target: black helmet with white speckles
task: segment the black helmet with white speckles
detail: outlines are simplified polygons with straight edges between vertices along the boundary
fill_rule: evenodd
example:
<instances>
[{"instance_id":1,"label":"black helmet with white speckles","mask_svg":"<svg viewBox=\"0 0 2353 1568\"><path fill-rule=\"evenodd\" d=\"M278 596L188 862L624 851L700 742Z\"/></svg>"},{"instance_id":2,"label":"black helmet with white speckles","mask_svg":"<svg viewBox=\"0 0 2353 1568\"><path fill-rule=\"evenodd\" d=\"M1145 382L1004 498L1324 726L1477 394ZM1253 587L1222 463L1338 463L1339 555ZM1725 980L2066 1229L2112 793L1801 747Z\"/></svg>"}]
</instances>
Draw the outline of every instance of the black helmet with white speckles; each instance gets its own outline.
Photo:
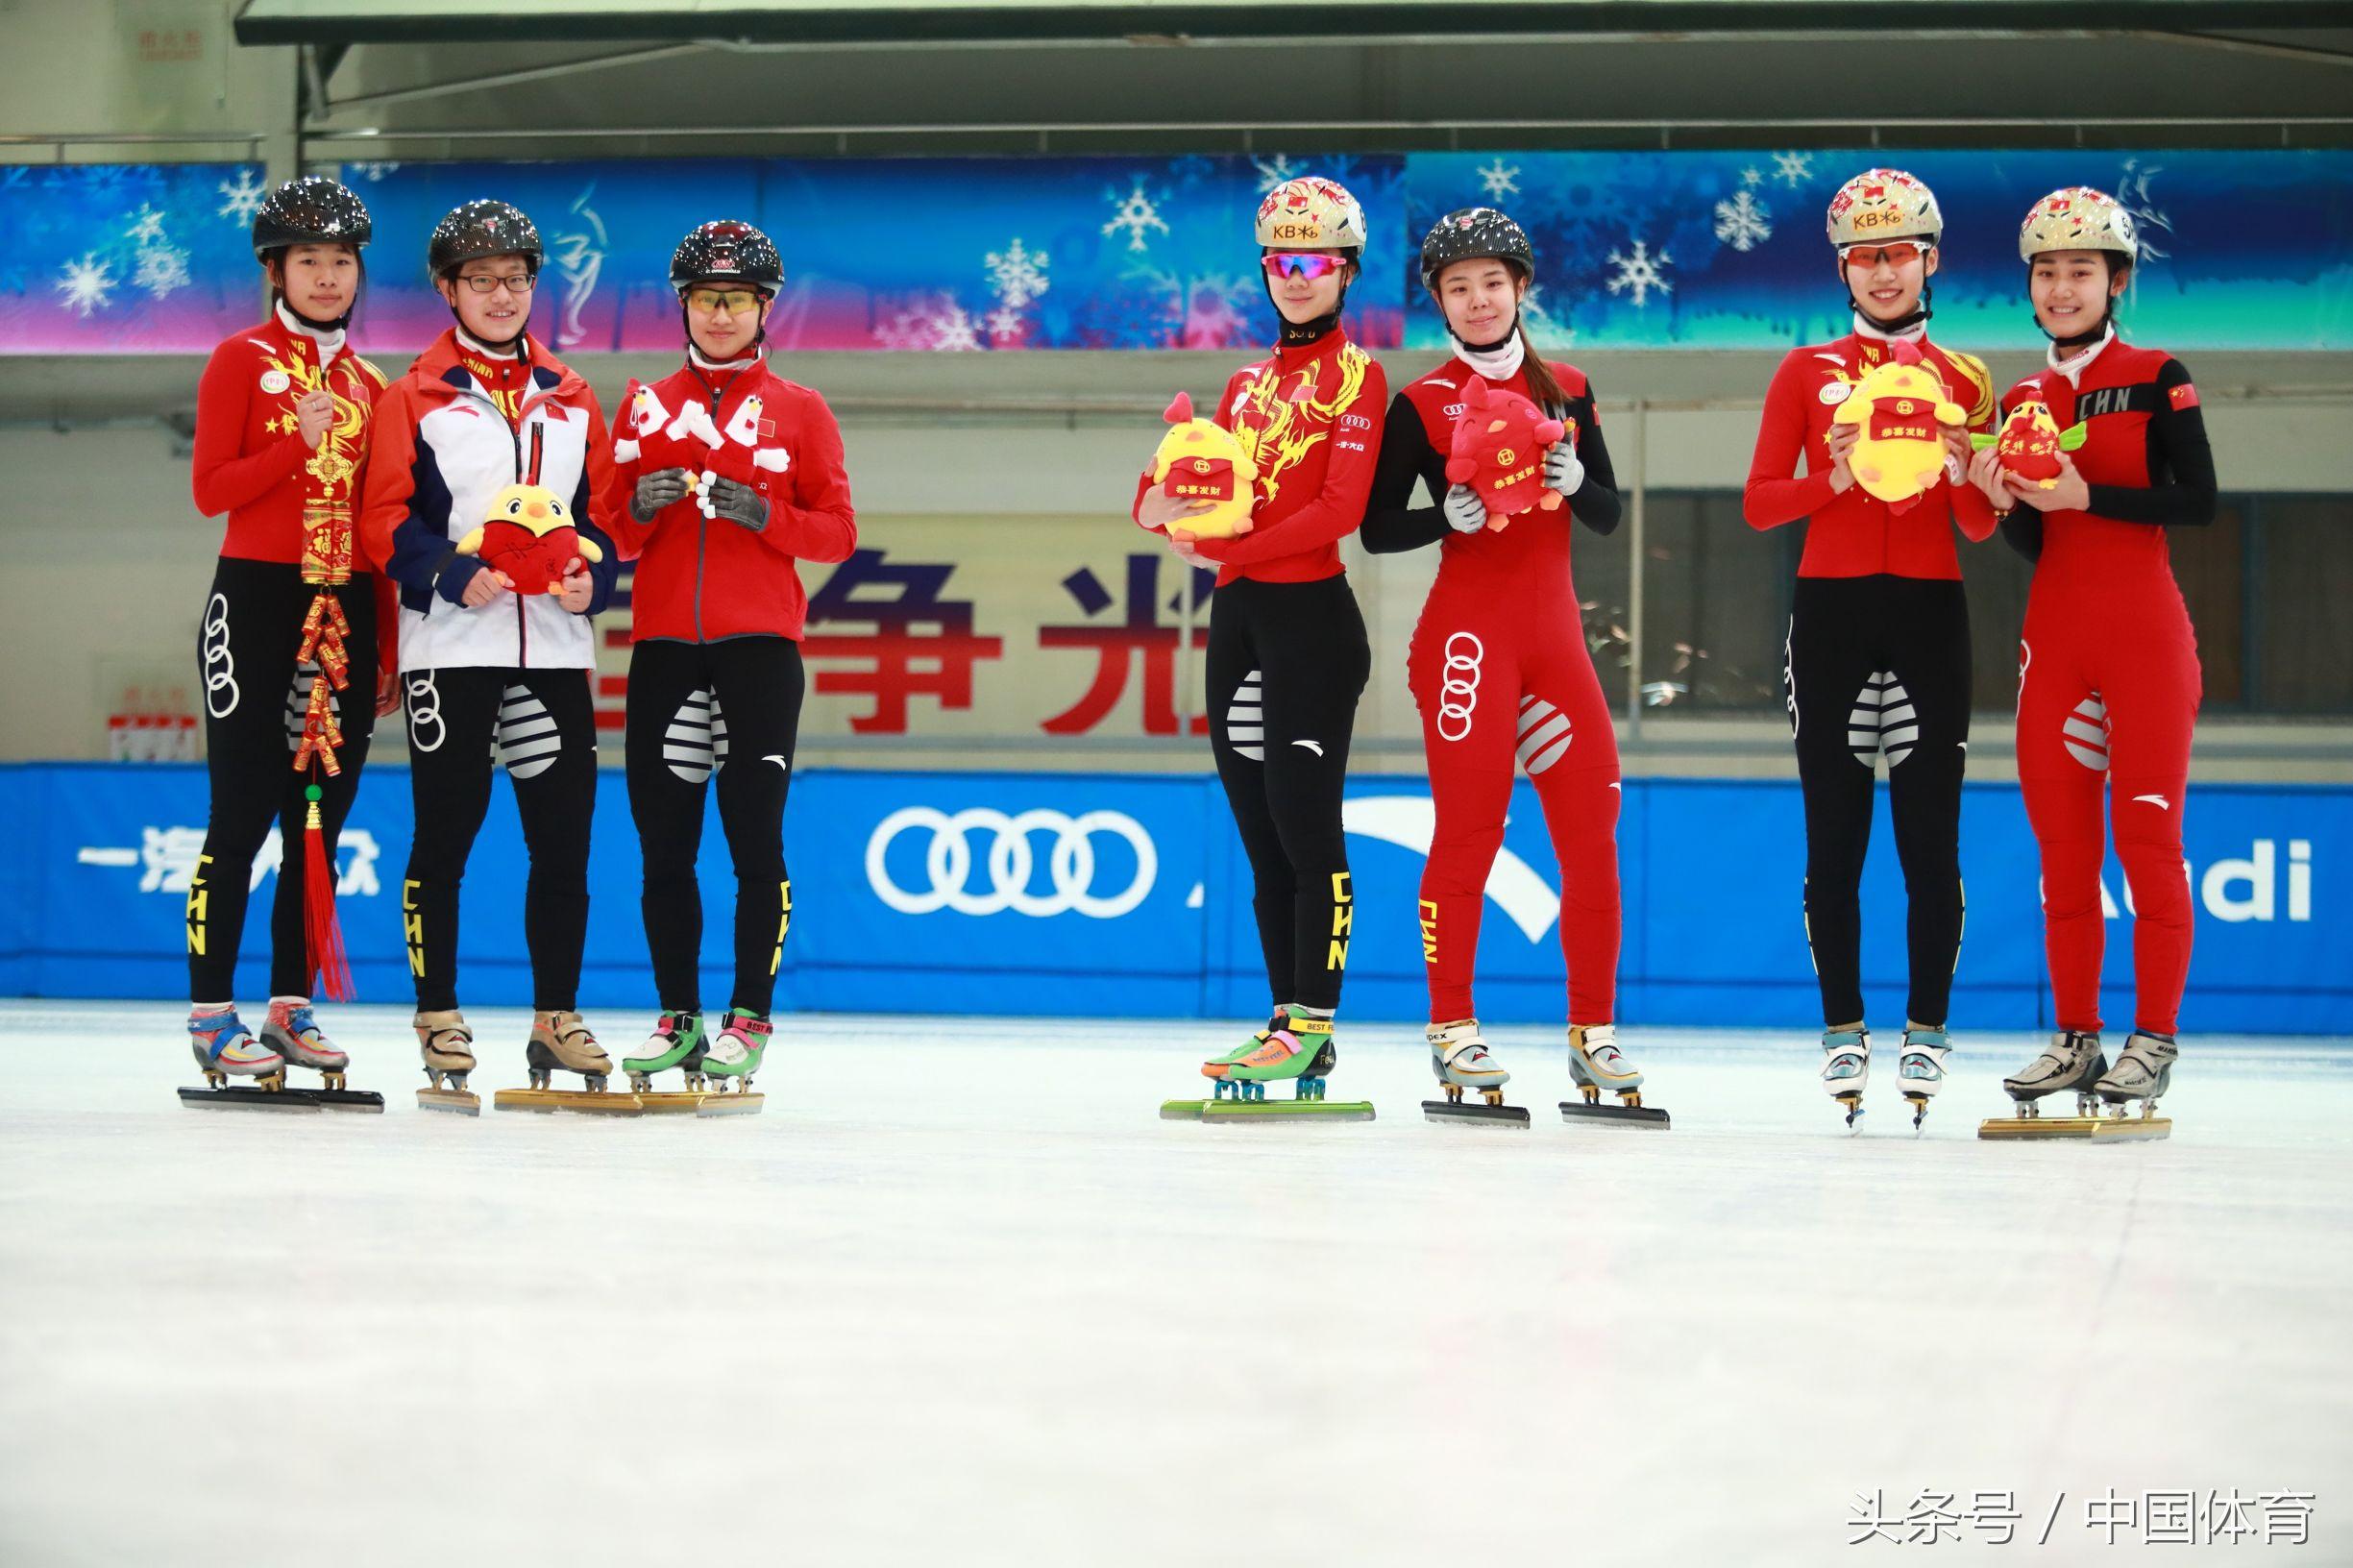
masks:
<instances>
[{"instance_id":1,"label":"black helmet with white speckles","mask_svg":"<svg viewBox=\"0 0 2353 1568\"><path fill-rule=\"evenodd\" d=\"M520 255L532 274L539 272L545 255L541 238L530 219L511 204L487 199L467 202L451 210L433 230L429 244L429 270L436 280L449 277L467 261L494 256Z\"/></svg>"},{"instance_id":2,"label":"black helmet with white speckles","mask_svg":"<svg viewBox=\"0 0 2353 1568\"><path fill-rule=\"evenodd\" d=\"M270 193L255 211L250 238L257 257L265 259L273 253L300 244L348 244L356 250L367 245L372 237L372 221L366 207L353 191L335 181L316 176L306 176L282 184Z\"/></svg>"},{"instance_id":3,"label":"black helmet with white speckles","mask_svg":"<svg viewBox=\"0 0 2353 1568\"><path fill-rule=\"evenodd\" d=\"M1524 230L1507 214L1487 206L1451 211L1431 228L1421 246L1420 271L1425 287L1434 294L1439 274L1448 266L1465 259L1492 257L1518 270L1524 279L1532 278L1535 262L1533 249Z\"/></svg>"}]
</instances>

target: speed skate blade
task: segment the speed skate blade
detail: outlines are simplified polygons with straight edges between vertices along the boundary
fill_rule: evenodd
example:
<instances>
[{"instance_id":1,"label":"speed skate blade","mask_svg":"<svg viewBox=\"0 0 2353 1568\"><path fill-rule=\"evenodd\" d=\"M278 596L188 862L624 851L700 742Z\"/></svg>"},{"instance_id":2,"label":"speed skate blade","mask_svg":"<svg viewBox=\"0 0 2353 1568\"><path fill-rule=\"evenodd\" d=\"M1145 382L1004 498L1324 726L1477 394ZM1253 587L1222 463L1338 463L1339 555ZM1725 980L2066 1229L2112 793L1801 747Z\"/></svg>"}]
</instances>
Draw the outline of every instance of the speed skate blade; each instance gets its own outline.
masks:
<instances>
[{"instance_id":1,"label":"speed skate blade","mask_svg":"<svg viewBox=\"0 0 2353 1568\"><path fill-rule=\"evenodd\" d=\"M1984 1119L1979 1128L1979 1139L2005 1140L2059 1140L2125 1141L2169 1139L2171 1124L2169 1117L2038 1116Z\"/></svg>"},{"instance_id":2,"label":"speed skate blade","mask_svg":"<svg viewBox=\"0 0 2353 1568\"><path fill-rule=\"evenodd\" d=\"M1564 1122L1589 1121L1633 1128L1665 1130L1672 1126L1668 1113L1659 1107L1600 1104L1578 1101L1559 1102L1559 1110Z\"/></svg>"},{"instance_id":3,"label":"speed skate blade","mask_svg":"<svg viewBox=\"0 0 2353 1568\"><path fill-rule=\"evenodd\" d=\"M277 1112L316 1113L320 1108L311 1091L286 1089L273 1090L252 1086L229 1086L216 1088L181 1087L179 1093L183 1105L204 1109L248 1110Z\"/></svg>"},{"instance_id":4,"label":"speed skate blade","mask_svg":"<svg viewBox=\"0 0 2353 1568\"><path fill-rule=\"evenodd\" d=\"M716 1097L706 1092L686 1090L674 1091L639 1090L634 1095L643 1113L649 1115L697 1115L705 1100Z\"/></svg>"},{"instance_id":5,"label":"speed skate blade","mask_svg":"<svg viewBox=\"0 0 2353 1568\"><path fill-rule=\"evenodd\" d=\"M1375 1110L1370 1102L1306 1099L1228 1100L1201 1102L1198 1117L1202 1122L1368 1121L1375 1119Z\"/></svg>"},{"instance_id":6,"label":"speed skate blade","mask_svg":"<svg viewBox=\"0 0 2353 1568\"><path fill-rule=\"evenodd\" d=\"M480 1110L479 1096L469 1090L435 1088L427 1088L416 1090L418 1107L423 1110L478 1117Z\"/></svg>"},{"instance_id":7,"label":"speed skate blade","mask_svg":"<svg viewBox=\"0 0 2353 1568\"><path fill-rule=\"evenodd\" d=\"M1242 1101L1191 1099L1164 1101L1159 1112L1162 1119L1230 1122L1262 1121L1367 1121L1375 1119L1374 1107L1368 1102L1282 1099Z\"/></svg>"},{"instance_id":8,"label":"speed skate blade","mask_svg":"<svg viewBox=\"0 0 2353 1568\"><path fill-rule=\"evenodd\" d=\"M1434 1123L1478 1126L1495 1126L1525 1129L1531 1125L1531 1113L1526 1107L1443 1099L1422 1102L1422 1109L1428 1121Z\"/></svg>"},{"instance_id":9,"label":"speed skate blade","mask_svg":"<svg viewBox=\"0 0 2353 1568\"><path fill-rule=\"evenodd\" d=\"M494 1108L500 1111L517 1111L543 1114L565 1112L607 1115L635 1116L644 1111L636 1094L628 1092L530 1089L501 1089L494 1093Z\"/></svg>"},{"instance_id":10,"label":"speed skate blade","mask_svg":"<svg viewBox=\"0 0 2353 1568\"><path fill-rule=\"evenodd\" d=\"M698 1117L710 1117L759 1115L766 1101L763 1092L738 1091L704 1093L695 1111Z\"/></svg>"}]
</instances>

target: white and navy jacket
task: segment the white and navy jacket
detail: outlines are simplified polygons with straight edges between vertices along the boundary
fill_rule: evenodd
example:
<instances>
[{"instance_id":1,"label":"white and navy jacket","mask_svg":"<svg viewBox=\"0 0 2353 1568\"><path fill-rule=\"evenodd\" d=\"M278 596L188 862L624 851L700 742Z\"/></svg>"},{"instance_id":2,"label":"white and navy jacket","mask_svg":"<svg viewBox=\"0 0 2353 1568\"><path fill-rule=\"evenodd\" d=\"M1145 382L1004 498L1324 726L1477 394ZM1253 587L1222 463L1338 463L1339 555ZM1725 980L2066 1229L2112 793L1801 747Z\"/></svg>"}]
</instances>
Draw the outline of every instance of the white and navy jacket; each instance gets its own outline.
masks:
<instances>
[{"instance_id":1,"label":"white and navy jacket","mask_svg":"<svg viewBox=\"0 0 2353 1568\"><path fill-rule=\"evenodd\" d=\"M527 336L520 356L492 355L452 327L375 404L375 442L364 492L359 533L367 555L400 586L400 667L404 672L456 667L593 669L595 661L593 617L610 599L619 562L602 512L610 482L610 443L601 410L585 381ZM553 596L502 595L485 606L465 607L461 597L481 561L456 552L457 543L483 522L498 492L517 482L539 484L566 501L578 532L600 544L604 557L588 568L596 585L586 612L567 612Z\"/></svg>"}]
</instances>

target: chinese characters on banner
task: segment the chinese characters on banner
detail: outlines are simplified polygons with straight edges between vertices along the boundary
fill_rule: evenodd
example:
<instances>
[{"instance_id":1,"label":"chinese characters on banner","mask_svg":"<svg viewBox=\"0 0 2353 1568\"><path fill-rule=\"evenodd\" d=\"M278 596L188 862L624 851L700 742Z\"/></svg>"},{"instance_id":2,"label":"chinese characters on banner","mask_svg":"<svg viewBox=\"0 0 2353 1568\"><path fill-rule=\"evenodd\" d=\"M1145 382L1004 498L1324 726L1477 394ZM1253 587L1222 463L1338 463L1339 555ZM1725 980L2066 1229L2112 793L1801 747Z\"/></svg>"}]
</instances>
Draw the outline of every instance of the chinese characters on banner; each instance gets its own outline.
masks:
<instances>
[{"instance_id":1,"label":"chinese characters on banner","mask_svg":"<svg viewBox=\"0 0 2353 1568\"><path fill-rule=\"evenodd\" d=\"M809 603L801 650L810 675L802 736L1047 736L1065 740L1207 735L1195 670L1178 656L1188 641L1196 657L1206 647L1213 572L1186 568L1151 537L1106 519L893 518L868 534L889 543L861 548L838 566L801 564ZM602 631L597 696L599 727L617 734L622 725L627 685L629 578L626 568Z\"/></svg>"}]
</instances>

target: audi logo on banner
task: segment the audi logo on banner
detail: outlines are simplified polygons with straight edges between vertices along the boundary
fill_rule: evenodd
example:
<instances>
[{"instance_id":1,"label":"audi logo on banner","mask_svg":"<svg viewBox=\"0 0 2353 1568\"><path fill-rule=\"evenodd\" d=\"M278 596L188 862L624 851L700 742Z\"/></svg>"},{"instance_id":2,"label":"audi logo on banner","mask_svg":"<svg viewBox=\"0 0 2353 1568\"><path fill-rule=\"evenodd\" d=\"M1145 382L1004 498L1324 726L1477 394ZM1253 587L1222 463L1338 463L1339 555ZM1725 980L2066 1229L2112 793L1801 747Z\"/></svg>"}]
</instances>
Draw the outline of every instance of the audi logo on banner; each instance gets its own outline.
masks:
<instances>
[{"instance_id":1,"label":"audi logo on banner","mask_svg":"<svg viewBox=\"0 0 2353 1568\"><path fill-rule=\"evenodd\" d=\"M906 915L925 915L946 908L968 916L988 916L1007 911L1041 919L1073 912L1096 919L1118 919L1140 906L1157 880L1157 852L1151 838L1138 821L1117 811L1094 810L1073 817L1050 809L1032 809L1011 815L990 808L968 808L949 814L928 806L909 806L889 814L875 828L866 847L865 864L870 885L888 907ZM1104 894L1096 890L1095 838L1102 833L1126 841L1137 863L1127 886ZM922 866L928 886L917 891L903 889L892 878L887 858L894 841L909 831L928 832ZM1035 894L1028 890L1036 863L1031 839L1036 834L1053 835L1045 863L1051 891ZM977 892L970 886L977 858L985 882ZM974 834L986 836L985 853L975 855Z\"/></svg>"}]
</instances>

